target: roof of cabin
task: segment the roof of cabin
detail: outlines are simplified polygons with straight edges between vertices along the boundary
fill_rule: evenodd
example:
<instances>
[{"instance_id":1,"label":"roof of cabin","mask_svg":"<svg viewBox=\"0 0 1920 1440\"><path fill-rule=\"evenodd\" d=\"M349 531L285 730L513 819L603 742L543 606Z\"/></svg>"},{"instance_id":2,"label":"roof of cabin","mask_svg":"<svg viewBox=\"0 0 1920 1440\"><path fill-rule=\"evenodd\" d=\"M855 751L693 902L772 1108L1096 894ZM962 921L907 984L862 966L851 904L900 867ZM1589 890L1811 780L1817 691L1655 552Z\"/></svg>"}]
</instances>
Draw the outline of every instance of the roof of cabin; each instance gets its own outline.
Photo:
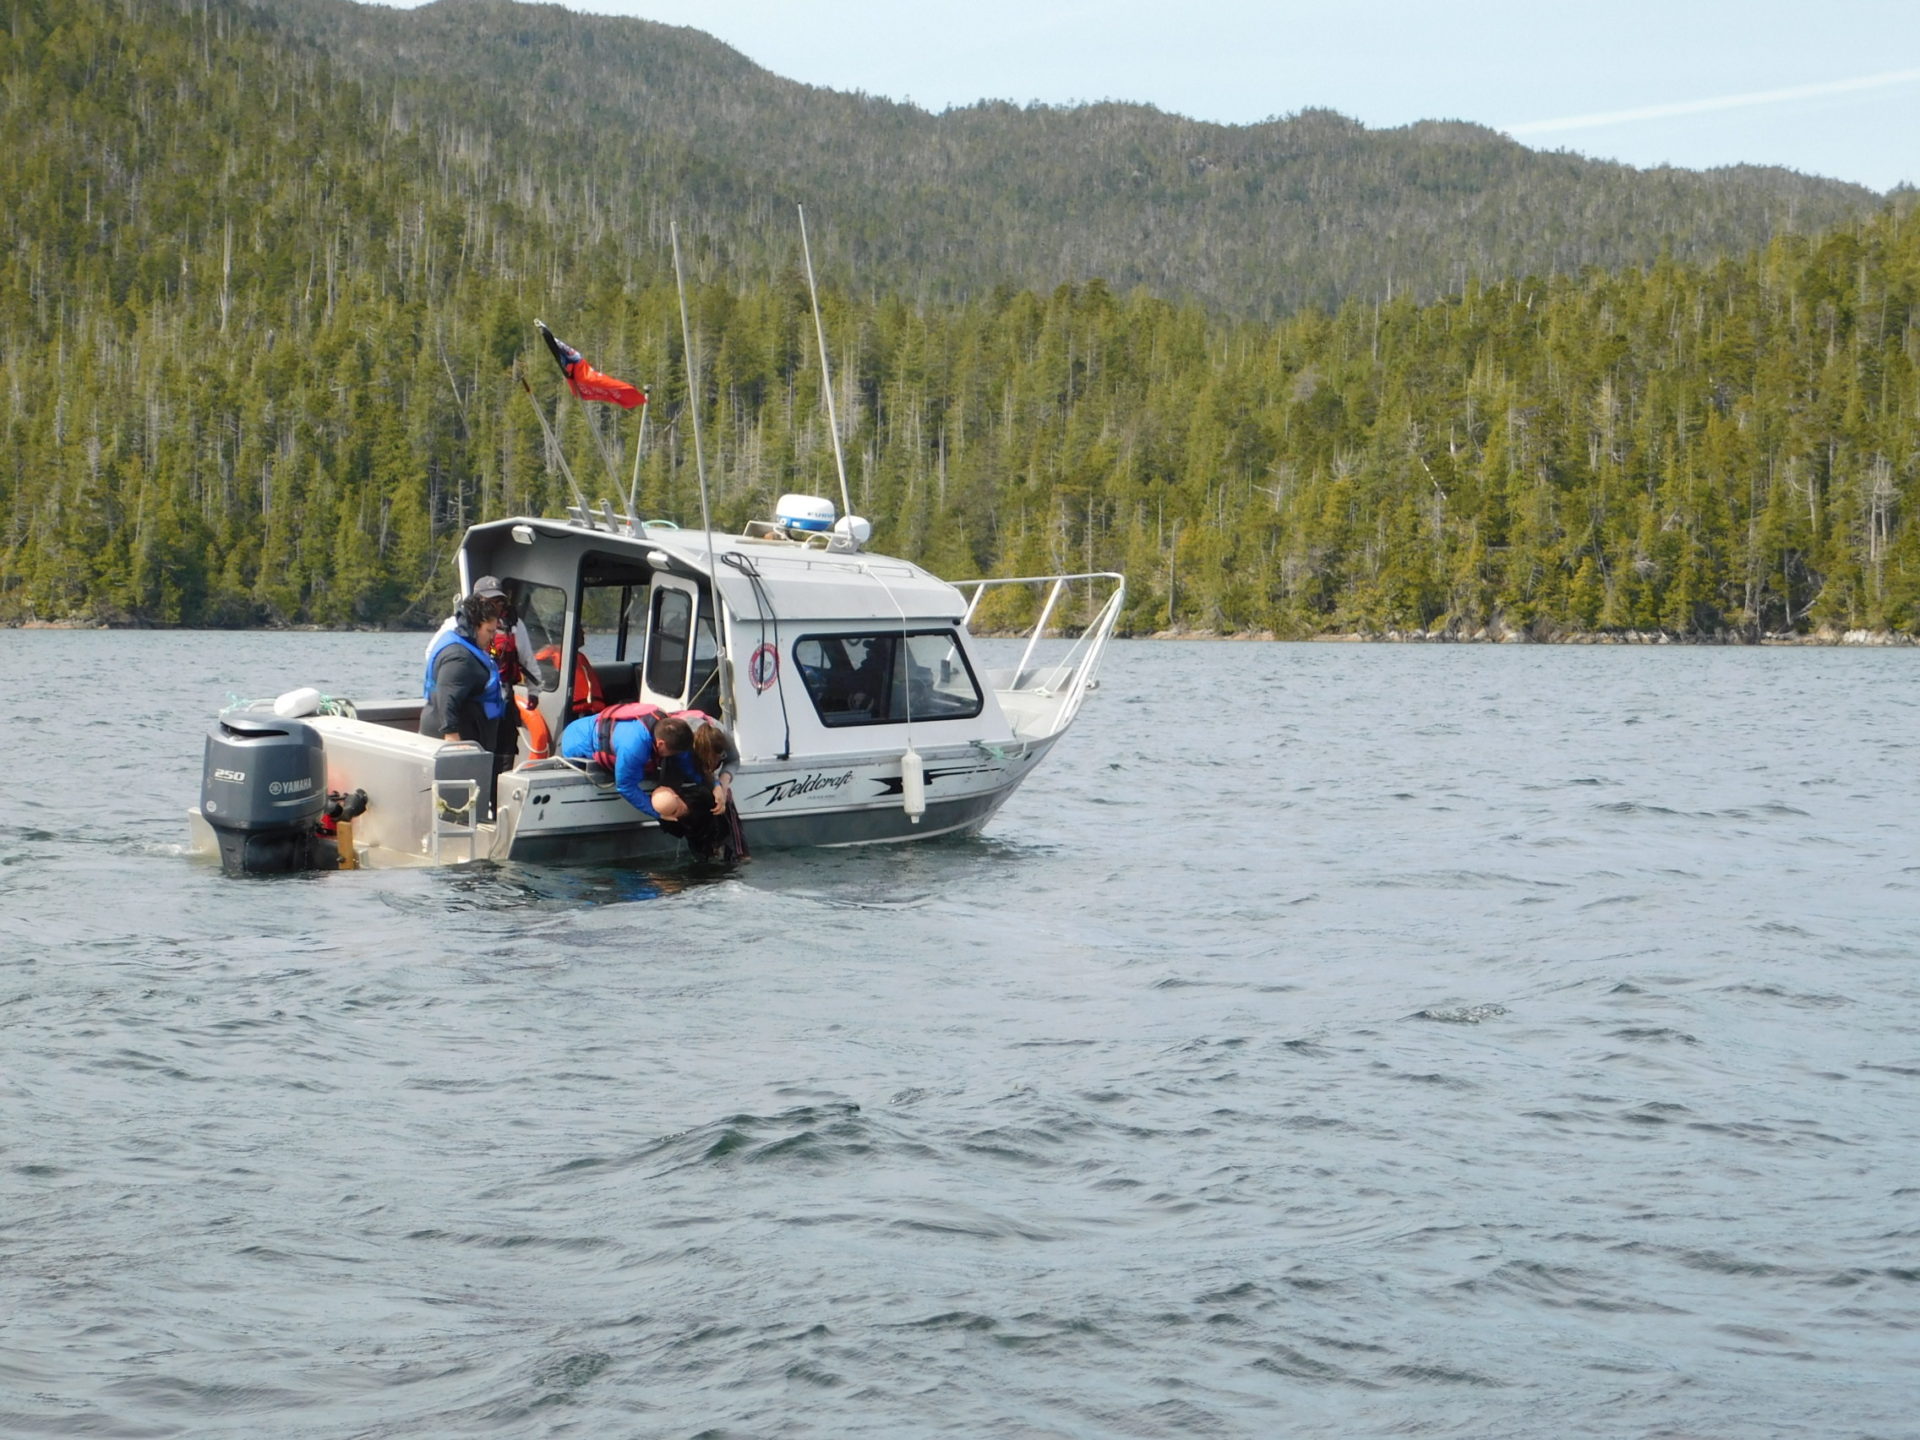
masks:
<instances>
[{"instance_id":1,"label":"roof of cabin","mask_svg":"<svg viewBox=\"0 0 1920 1440\"><path fill-rule=\"evenodd\" d=\"M908 561L871 552L840 553L779 539L764 539L714 532L711 536L711 554L721 595L735 615L750 621L771 606L768 617L784 620L959 620L966 611L967 599L952 585ZM466 544L480 540L494 557L491 567L506 570L513 542L506 537L516 525L530 527L538 544L571 544L583 555L589 551L626 556L689 578L705 578L709 572L708 532L649 526L638 535L551 519L516 517L471 527Z\"/></svg>"}]
</instances>

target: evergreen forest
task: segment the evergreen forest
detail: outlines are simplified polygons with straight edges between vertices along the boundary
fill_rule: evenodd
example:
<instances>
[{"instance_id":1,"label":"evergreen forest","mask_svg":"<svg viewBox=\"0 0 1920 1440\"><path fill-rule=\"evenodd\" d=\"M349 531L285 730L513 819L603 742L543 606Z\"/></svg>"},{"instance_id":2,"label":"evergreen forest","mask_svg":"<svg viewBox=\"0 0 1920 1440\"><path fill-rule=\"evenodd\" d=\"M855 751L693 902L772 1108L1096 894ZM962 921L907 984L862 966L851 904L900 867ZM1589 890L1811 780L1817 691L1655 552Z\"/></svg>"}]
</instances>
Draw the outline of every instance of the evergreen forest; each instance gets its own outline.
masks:
<instances>
[{"instance_id":1,"label":"evergreen forest","mask_svg":"<svg viewBox=\"0 0 1920 1440\"><path fill-rule=\"evenodd\" d=\"M1335 117L1303 115L1246 140L1308 151L1331 217L1364 230L1364 172L1387 198L1381 253L1338 247L1250 301L1243 280L1283 261L1234 239L1263 213L1180 196L1179 185L1258 187L1168 145L1161 206L1094 206L1082 239L1054 223L1018 262L1021 205L1068 215L1099 166L1067 174L1064 135L1180 121L1130 107L925 112L788 86L786 111L755 112L753 96L784 85L693 33L479 0L373 15L339 0L15 0L0 39L0 152L11 259L0 277L0 623L423 625L446 613L459 534L475 520L563 511L569 490L535 405L593 500L625 493L637 419L568 398L532 326L538 315L601 369L653 388L637 487L642 515L698 519L687 374L694 371L716 523L735 529L789 491L838 495L792 199L808 202L854 507L875 522L875 546L952 577L1114 569L1129 577L1128 629L1327 634L1631 631L1733 637L1920 627L1920 233L1905 190L1885 199L1776 171L1692 177L1537 155L1490 136L1371 135ZM668 54L673 86L714 96L736 134L787 127L809 96L869 140L770 144L756 172L683 127L608 137L608 114L561 124L566 58L607 38ZM963 208L904 223L874 155L939 143L992 223L970 247ZM695 353L688 365L664 227L675 218L687 253ZM1553 225L1528 210L1527 156L1563 204ZM1422 159L1457 211L1412 209ZM1130 214L1143 242L1129 265L1081 265L1124 244ZM496 66L509 43L530 55L519 89ZM1217 225L1184 241L1168 226L1186 208ZM800 169L800 149L846 160L833 174ZM935 121L1000 137L971 152Z\"/></svg>"}]
</instances>

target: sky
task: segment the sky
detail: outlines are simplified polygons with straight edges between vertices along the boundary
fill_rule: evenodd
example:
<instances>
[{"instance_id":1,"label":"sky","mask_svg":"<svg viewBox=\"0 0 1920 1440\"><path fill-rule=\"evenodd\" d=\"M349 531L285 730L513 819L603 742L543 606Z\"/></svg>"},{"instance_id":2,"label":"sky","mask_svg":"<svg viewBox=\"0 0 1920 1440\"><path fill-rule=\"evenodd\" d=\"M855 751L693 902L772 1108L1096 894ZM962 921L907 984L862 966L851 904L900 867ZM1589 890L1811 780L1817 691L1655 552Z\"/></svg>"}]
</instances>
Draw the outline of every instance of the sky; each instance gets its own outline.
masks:
<instances>
[{"instance_id":1,"label":"sky","mask_svg":"<svg viewBox=\"0 0 1920 1440\"><path fill-rule=\"evenodd\" d=\"M986 98L1063 104L1110 99L1142 102L1199 119L1238 124L1325 106L1379 129L1426 119L1466 119L1505 131L1529 146L1646 165L1774 164L1887 190L1901 183L1920 185L1920 0L1436 0L883 0L570 0L568 8L690 26L714 35L775 74L812 84L911 101L934 111Z\"/></svg>"}]
</instances>

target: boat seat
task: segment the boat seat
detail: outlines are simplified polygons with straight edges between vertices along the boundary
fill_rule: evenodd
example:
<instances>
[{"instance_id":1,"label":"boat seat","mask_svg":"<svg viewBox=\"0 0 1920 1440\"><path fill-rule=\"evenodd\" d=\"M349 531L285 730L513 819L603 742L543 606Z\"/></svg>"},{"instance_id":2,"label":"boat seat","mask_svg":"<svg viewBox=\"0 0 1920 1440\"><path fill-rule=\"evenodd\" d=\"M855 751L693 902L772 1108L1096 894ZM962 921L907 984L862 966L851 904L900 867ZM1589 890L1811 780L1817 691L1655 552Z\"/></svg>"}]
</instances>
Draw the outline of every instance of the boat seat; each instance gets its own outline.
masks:
<instances>
[{"instance_id":1,"label":"boat seat","mask_svg":"<svg viewBox=\"0 0 1920 1440\"><path fill-rule=\"evenodd\" d=\"M600 680L607 704L611 705L635 701L638 697L638 671L636 662L595 661L595 670Z\"/></svg>"},{"instance_id":2,"label":"boat seat","mask_svg":"<svg viewBox=\"0 0 1920 1440\"><path fill-rule=\"evenodd\" d=\"M354 717L362 721L409 733L416 733L424 703L420 698L393 698L387 699L353 701Z\"/></svg>"}]
</instances>

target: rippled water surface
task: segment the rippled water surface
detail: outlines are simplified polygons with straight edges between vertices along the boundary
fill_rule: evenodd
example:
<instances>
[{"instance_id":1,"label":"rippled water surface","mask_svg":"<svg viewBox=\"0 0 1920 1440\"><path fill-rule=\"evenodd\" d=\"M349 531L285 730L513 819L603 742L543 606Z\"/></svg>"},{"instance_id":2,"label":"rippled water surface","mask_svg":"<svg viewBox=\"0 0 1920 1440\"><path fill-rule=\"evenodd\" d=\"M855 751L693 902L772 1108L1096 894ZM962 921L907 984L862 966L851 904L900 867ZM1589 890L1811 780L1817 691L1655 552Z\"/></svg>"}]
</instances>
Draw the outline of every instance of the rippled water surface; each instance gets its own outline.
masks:
<instances>
[{"instance_id":1,"label":"rippled water surface","mask_svg":"<svg viewBox=\"0 0 1920 1440\"><path fill-rule=\"evenodd\" d=\"M223 701L312 682L337 693L403 692L416 670L420 636L0 633L11 740L0 819L0 1434L132 1436L1910 1436L1920 1433L1920 657L1898 652L1118 644L1079 725L980 839L867 851L763 854L734 873L500 867L229 882L180 853L205 726Z\"/></svg>"}]
</instances>

